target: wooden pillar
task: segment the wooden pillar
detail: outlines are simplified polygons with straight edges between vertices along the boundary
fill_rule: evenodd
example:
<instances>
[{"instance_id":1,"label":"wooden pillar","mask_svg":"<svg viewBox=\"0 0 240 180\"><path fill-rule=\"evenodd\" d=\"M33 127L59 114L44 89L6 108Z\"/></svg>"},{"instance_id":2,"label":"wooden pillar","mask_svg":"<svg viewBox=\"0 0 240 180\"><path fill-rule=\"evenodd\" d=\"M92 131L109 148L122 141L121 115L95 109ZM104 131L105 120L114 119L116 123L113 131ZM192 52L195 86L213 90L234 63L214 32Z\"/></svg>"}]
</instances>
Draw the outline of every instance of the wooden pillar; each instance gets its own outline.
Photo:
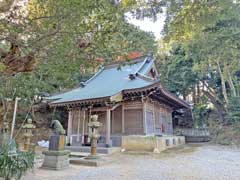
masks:
<instances>
[{"instance_id":1,"label":"wooden pillar","mask_svg":"<svg viewBox=\"0 0 240 180\"><path fill-rule=\"evenodd\" d=\"M73 112L70 110L68 113L68 121L67 136L67 142L71 144L73 142L71 142L72 128L72 120Z\"/></svg>"},{"instance_id":2,"label":"wooden pillar","mask_svg":"<svg viewBox=\"0 0 240 180\"><path fill-rule=\"evenodd\" d=\"M153 102L153 112L154 126L154 134L156 134L156 121L155 108L155 102Z\"/></svg>"},{"instance_id":3,"label":"wooden pillar","mask_svg":"<svg viewBox=\"0 0 240 180\"><path fill-rule=\"evenodd\" d=\"M77 142L81 141L80 140L80 123L81 115L81 111L79 108L78 115L77 128Z\"/></svg>"},{"instance_id":4,"label":"wooden pillar","mask_svg":"<svg viewBox=\"0 0 240 180\"><path fill-rule=\"evenodd\" d=\"M107 109L106 122L106 146L109 147L111 146L111 141L110 143L111 139L110 141L111 132L110 134L111 128L111 110L109 109Z\"/></svg>"},{"instance_id":5,"label":"wooden pillar","mask_svg":"<svg viewBox=\"0 0 240 180\"><path fill-rule=\"evenodd\" d=\"M126 133L125 132L125 115L124 110L125 112L124 108L124 104L122 104L122 134Z\"/></svg>"},{"instance_id":6,"label":"wooden pillar","mask_svg":"<svg viewBox=\"0 0 240 180\"><path fill-rule=\"evenodd\" d=\"M146 115L147 117L146 110L146 101L143 101L143 133L146 134L147 132L146 127L147 129L146 124Z\"/></svg>"},{"instance_id":7,"label":"wooden pillar","mask_svg":"<svg viewBox=\"0 0 240 180\"><path fill-rule=\"evenodd\" d=\"M114 130L115 126L114 128L115 123L114 120L115 122L114 111L113 109L111 112L111 122L110 133L113 134L114 134Z\"/></svg>"},{"instance_id":8,"label":"wooden pillar","mask_svg":"<svg viewBox=\"0 0 240 180\"><path fill-rule=\"evenodd\" d=\"M84 144L84 140L85 130L85 115L86 117L85 113L85 109L83 112L83 122L82 127L83 125L82 130L82 144Z\"/></svg>"}]
</instances>

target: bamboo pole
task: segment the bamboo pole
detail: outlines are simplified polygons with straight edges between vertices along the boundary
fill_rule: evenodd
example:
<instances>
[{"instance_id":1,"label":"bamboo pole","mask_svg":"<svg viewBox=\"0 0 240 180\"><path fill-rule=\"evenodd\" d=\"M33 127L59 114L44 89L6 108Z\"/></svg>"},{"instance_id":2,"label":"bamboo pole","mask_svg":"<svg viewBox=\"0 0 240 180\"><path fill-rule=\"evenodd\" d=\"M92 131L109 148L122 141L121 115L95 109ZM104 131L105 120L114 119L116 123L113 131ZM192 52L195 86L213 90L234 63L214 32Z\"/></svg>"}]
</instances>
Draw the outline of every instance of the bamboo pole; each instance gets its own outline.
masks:
<instances>
[{"instance_id":1,"label":"bamboo pole","mask_svg":"<svg viewBox=\"0 0 240 180\"><path fill-rule=\"evenodd\" d=\"M18 101L22 98L16 97L15 100L14 110L12 123L11 130L11 137L10 135L11 139L13 138L13 134L16 120L16 115L18 103Z\"/></svg>"}]
</instances>

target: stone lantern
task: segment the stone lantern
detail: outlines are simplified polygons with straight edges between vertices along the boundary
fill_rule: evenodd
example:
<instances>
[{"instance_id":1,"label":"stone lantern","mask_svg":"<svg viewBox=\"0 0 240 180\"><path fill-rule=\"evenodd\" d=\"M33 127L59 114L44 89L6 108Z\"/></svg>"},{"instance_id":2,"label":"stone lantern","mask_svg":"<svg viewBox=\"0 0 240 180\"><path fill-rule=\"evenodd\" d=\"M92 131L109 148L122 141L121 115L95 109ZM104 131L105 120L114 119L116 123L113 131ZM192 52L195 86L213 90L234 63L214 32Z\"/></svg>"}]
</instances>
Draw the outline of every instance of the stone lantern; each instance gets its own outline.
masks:
<instances>
[{"instance_id":1,"label":"stone lantern","mask_svg":"<svg viewBox=\"0 0 240 180\"><path fill-rule=\"evenodd\" d=\"M3 134L8 134L9 130L9 123L6 121L4 121L3 124Z\"/></svg>"},{"instance_id":2,"label":"stone lantern","mask_svg":"<svg viewBox=\"0 0 240 180\"><path fill-rule=\"evenodd\" d=\"M89 130L90 128L89 135L89 136L91 140L91 154L86 158L89 159L95 159L100 158L97 155L97 140L98 140L100 136L98 130L101 125L101 123L97 121L98 119L98 115L93 115L91 116L91 120L88 124Z\"/></svg>"},{"instance_id":3,"label":"stone lantern","mask_svg":"<svg viewBox=\"0 0 240 180\"><path fill-rule=\"evenodd\" d=\"M31 137L33 136L32 131L32 130L36 128L35 125L32 124L32 119L27 119L27 123L22 127L24 131L24 140L25 138L24 143L24 150L28 151L29 149Z\"/></svg>"},{"instance_id":4,"label":"stone lantern","mask_svg":"<svg viewBox=\"0 0 240 180\"><path fill-rule=\"evenodd\" d=\"M9 125L7 121L4 121L3 123L2 132L0 134L0 151L2 146L5 142L7 141L5 140L9 140L9 133L8 135L9 129Z\"/></svg>"}]
</instances>

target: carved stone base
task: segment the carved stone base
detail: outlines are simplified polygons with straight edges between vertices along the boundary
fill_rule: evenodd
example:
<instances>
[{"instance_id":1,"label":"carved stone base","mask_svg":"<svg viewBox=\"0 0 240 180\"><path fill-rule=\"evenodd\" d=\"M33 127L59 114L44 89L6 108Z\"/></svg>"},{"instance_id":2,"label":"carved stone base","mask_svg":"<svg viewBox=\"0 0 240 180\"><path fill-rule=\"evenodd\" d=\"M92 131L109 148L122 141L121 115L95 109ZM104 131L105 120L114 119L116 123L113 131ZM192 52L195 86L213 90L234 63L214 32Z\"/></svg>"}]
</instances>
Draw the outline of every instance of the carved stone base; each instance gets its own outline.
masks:
<instances>
[{"instance_id":1,"label":"carved stone base","mask_svg":"<svg viewBox=\"0 0 240 180\"><path fill-rule=\"evenodd\" d=\"M45 155L44 162L42 166L42 168L47 169L56 170L60 170L68 167L69 165L69 157L70 151L44 151L43 154Z\"/></svg>"}]
</instances>

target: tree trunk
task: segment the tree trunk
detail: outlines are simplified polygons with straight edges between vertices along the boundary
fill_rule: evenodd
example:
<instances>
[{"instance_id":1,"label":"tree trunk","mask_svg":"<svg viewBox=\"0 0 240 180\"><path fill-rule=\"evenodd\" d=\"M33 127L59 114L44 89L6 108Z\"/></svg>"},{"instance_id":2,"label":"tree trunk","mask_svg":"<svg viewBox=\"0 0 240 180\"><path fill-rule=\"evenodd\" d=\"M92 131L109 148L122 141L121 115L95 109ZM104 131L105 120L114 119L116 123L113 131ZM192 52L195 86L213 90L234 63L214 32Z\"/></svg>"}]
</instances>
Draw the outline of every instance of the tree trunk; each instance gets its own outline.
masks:
<instances>
[{"instance_id":1,"label":"tree trunk","mask_svg":"<svg viewBox=\"0 0 240 180\"><path fill-rule=\"evenodd\" d=\"M230 73L228 67L226 67L226 69L228 76L228 81L229 85L234 97L238 96L237 95L235 87Z\"/></svg>"},{"instance_id":2,"label":"tree trunk","mask_svg":"<svg viewBox=\"0 0 240 180\"><path fill-rule=\"evenodd\" d=\"M222 92L224 99L227 104L229 103L227 93L225 82L225 79L220 66L219 62L217 61L218 70L220 75L221 80Z\"/></svg>"},{"instance_id":3,"label":"tree trunk","mask_svg":"<svg viewBox=\"0 0 240 180\"><path fill-rule=\"evenodd\" d=\"M197 87L197 103L201 102L200 101L200 86L198 82Z\"/></svg>"},{"instance_id":4,"label":"tree trunk","mask_svg":"<svg viewBox=\"0 0 240 180\"><path fill-rule=\"evenodd\" d=\"M214 105L217 111L219 118L222 123L225 122L226 109L225 109L224 105L215 98L216 97L212 95L207 91L203 90L204 96L205 94L208 98Z\"/></svg>"},{"instance_id":5,"label":"tree trunk","mask_svg":"<svg viewBox=\"0 0 240 180\"><path fill-rule=\"evenodd\" d=\"M192 91L193 97L193 103L196 104L196 90L197 89L193 88L193 93Z\"/></svg>"}]
</instances>

